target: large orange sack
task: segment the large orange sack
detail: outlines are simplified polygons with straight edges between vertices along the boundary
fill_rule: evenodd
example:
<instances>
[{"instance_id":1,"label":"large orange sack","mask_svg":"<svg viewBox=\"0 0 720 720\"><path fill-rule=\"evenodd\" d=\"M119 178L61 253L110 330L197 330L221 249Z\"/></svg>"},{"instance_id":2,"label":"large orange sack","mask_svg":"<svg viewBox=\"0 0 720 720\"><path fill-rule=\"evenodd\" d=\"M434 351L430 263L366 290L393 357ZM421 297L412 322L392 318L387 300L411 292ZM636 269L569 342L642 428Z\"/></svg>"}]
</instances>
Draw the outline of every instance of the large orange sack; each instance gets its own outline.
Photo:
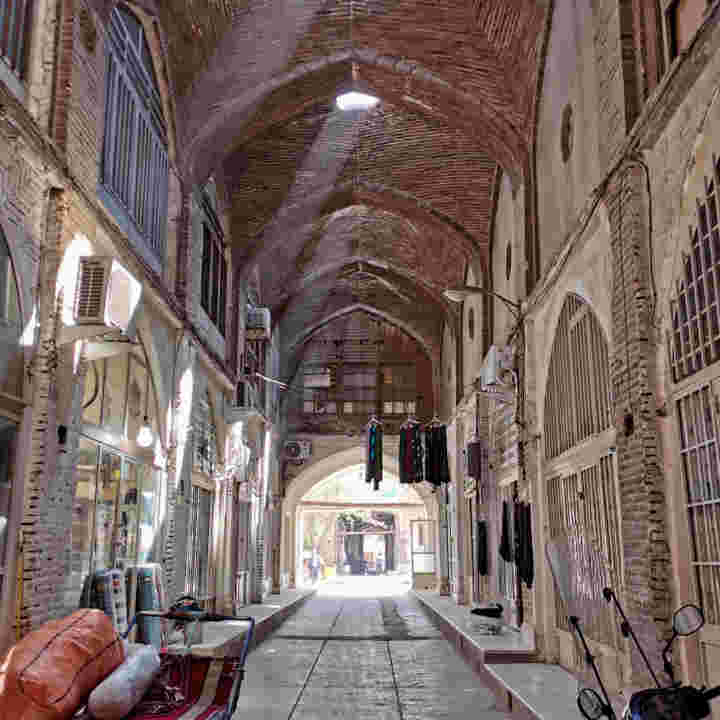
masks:
<instances>
[{"instance_id":1,"label":"large orange sack","mask_svg":"<svg viewBox=\"0 0 720 720\"><path fill-rule=\"evenodd\" d=\"M68 720L86 701L91 691L124 660L123 646L109 618L100 610L82 609L65 618L48 622L26 636L10 650L0 667L0 720Z\"/></svg>"}]
</instances>

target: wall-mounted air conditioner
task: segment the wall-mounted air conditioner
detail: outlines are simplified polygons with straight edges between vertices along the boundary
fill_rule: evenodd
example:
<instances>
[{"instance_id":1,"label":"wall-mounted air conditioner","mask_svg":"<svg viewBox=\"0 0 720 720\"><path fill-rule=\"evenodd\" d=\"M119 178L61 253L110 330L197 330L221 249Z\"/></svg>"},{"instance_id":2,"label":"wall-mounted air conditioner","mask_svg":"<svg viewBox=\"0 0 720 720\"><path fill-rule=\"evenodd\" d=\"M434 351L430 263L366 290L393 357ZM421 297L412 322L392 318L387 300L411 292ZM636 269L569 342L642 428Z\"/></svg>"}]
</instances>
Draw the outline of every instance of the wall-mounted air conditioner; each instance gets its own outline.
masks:
<instances>
[{"instance_id":1,"label":"wall-mounted air conditioner","mask_svg":"<svg viewBox=\"0 0 720 720\"><path fill-rule=\"evenodd\" d=\"M310 440L294 440L292 441L287 441L284 446L284 455L286 459L293 460L305 460L310 458L312 454L312 446Z\"/></svg>"},{"instance_id":2,"label":"wall-mounted air conditioner","mask_svg":"<svg viewBox=\"0 0 720 720\"><path fill-rule=\"evenodd\" d=\"M512 349L508 347L502 348L492 345L489 349L482 366L480 376L481 383L482 387L488 387L501 384L507 384L506 372L513 369L513 358Z\"/></svg>"},{"instance_id":3,"label":"wall-mounted air conditioner","mask_svg":"<svg viewBox=\"0 0 720 720\"><path fill-rule=\"evenodd\" d=\"M266 308L248 307L246 318L246 338L249 340L269 340L271 336L271 317L270 310Z\"/></svg>"},{"instance_id":4,"label":"wall-mounted air conditioner","mask_svg":"<svg viewBox=\"0 0 720 720\"><path fill-rule=\"evenodd\" d=\"M75 278L72 320L68 318L61 332L60 344L109 334L116 335L118 340L129 341L125 335L130 327L139 303L142 291L141 283L119 263L114 258L105 256L80 256L77 261L77 272Z\"/></svg>"}]
</instances>

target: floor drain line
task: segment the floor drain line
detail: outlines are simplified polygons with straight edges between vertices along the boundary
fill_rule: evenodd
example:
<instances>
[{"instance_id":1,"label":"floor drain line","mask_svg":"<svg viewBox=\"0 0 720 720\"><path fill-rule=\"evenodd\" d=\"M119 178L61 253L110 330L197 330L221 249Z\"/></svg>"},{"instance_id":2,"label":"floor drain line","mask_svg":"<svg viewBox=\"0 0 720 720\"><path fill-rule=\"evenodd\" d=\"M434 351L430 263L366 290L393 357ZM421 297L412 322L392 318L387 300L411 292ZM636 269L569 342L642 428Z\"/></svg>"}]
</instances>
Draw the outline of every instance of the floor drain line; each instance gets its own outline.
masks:
<instances>
[{"instance_id":1,"label":"floor drain line","mask_svg":"<svg viewBox=\"0 0 720 720\"><path fill-rule=\"evenodd\" d=\"M296 710L313 674L321 656L330 638L326 637L323 641L319 651L308 674L288 716L288 720L291 720ZM334 619L329 631L331 634L343 610L345 603L342 603Z\"/></svg>"},{"instance_id":2,"label":"floor drain line","mask_svg":"<svg viewBox=\"0 0 720 720\"><path fill-rule=\"evenodd\" d=\"M393 681L395 691L398 710L400 720L404 720L403 710L401 701L400 696L399 689L390 647L390 641L387 641L386 644L387 651L390 664Z\"/></svg>"}]
</instances>

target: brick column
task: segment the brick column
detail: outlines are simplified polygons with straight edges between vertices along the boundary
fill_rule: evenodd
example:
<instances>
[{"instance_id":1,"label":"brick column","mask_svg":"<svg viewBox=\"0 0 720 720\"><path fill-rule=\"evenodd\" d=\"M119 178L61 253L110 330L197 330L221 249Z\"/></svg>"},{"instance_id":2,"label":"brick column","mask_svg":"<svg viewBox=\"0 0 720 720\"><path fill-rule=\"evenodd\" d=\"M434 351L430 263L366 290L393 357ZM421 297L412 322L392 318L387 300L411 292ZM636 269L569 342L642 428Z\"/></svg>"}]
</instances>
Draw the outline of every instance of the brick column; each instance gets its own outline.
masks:
<instances>
[{"instance_id":1,"label":"brick column","mask_svg":"<svg viewBox=\"0 0 720 720\"><path fill-rule=\"evenodd\" d=\"M56 468L58 448L57 437L56 398L58 354L56 341L59 317L55 295L55 290L62 251L63 232L67 221L69 199L65 191L52 189L49 194L46 226L41 249L38 306L38 341L29 370L32 376L32 419L30 429L28 461L25 470L22 521L22 540L23 544L21 602L18 612L20 633L25 634L53 617L58 582L63 577L66 542L61 543L58 551L56 515L48 469L51 464Z\"/></svg>"},{"instance_id":2,"label":"brick column","mask_svg":"<svg viewBox=\"0 0 720 720\"><path fill-rule=\"evenodd\" d=\"M658 658L661 641L668 629L670 556L665 534L665 506L663 473L658 458L658 434L655 390L656 386L655 347L651 320L652 302L649 278L647 212L642 168L632 166L620 172L609 189L608 205L612 237L613 287L612 299L613 347L611 371L617 439L622 542L624 565L624 599L627 613L650 658ZM637 651L633 648L631 654L632 682L643 682L647 672Z\"/></svg>"}]
</instances>

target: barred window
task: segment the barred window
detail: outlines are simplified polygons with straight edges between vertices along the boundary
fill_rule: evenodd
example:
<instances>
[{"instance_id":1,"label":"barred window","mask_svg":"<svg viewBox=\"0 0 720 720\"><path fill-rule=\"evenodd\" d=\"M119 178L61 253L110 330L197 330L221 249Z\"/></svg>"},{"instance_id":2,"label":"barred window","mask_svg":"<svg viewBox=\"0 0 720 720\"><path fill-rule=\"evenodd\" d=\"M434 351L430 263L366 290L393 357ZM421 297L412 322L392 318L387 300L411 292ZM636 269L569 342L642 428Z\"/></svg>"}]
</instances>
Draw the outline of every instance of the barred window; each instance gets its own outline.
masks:
<instances>
[{"instance_id":1,"label":"barred window","mask_svg":"<svg viewBox=\"0 0 720 720\"><path fill-rule=\"evenodd\" d=\"M669 339L671 365L675 383L691 375L720 359L720 311L718 306L717 289L720 283L720 229L718 222L716 180L705 181L706 192L704 201L697 204L697 226L691 230L689 253L682 253L682 274L676 282L675 295L670 304L672 329ZM720 172L720 161L713 157L713 163L716 174Z\"/></svg>"},{"instance_id":2,"label":"barred window","mask_svg":"<svg viewBox=\"0 0 720 720\"><path fill-rule=\"evenodd\" d=\"M699 600L708 623L720 626L720 479L718 451L718 418L720 410L719 380L695 389L677 401L678 419L680 426L681 456L687 491L689 520L692 546L692 565L695 571Z\"/></svg>"},{"instance_id":3,"label":"barred window","mask_svg":"<svg viewBox=\"0 0 720 720\"><path fill-rule=\"evenodd\" d=\"M32 0L0 0L0 49L4 61L18 77L24 78L27 48L29 44L28 39L30 24Z\"/></svg>"},{"instance_id":4,"label":"barred window","mask_svg":"<svg viewBox=\"0 0 720 720\"><path fill-rule=\"evenodd\" d=\"M204 399L200 400L193 419L194 428L194 469L198 472L211 476L215 473L217 462L217 433L213 417L209 396L207 394Z\"/></svg>"},{"instance_id":5,"label":"barred window","mask_svg":"<svg viewBox=\"0 0 720 720\"><path fill-rule=\"evenodd\" d=\"M169 169L166 130L161 101L149 47L140 21L126 6L119 4L113 11L108 34L107 88L105 115L105 129L101 181L111 200L111 210L129 218L131 226L156 259L162 261L165 255L165 244Z\"/></svg>"},{"instance_id":6,"label":"barred window","mask_svg":"<svg viewBox=\"0 0 720 720\"><path fill-rule=\"evenodd\" d=\"M606 571L609 575L610 585L618 591L622 586L620 530L614 464L612 456L604 455L597 463L578 472L550 478L547 483L548 497L549 532L551 539L574 537L583 538L603 559L603 572L596 576L586 577L580 585L587 594L588 601L600 597L605 583L601 578ZM611 614L603 613L593 617L585 629L587 635L597 641L622 649ZM556 592L557 627L570 633L568 610ZM576 568L585 567L587 559L583 557L574 557ZM579 552L583 549L571 543L570 552Z\"/></svg>"},{"instance_id":7,"label":"barred window","mask_svg":"<svg viewBox=\"0 0 720 720\"><path fill-rule=\"evenodd\" d=\"M223 240L219 225L208 204L205 209L205 216L202 224L203 232L201 279L201 305L210 319L214 323L221 335L225 336L225 317L227 274L227 265L225 257Z\"/></svg>"},{"instance_id":8,"label":"barred window","mask_svg":"<svg viewBox=\"0 0 720 720\"><path fill-rule=\"evenodd\" d=\"M612 418L612 403L608 353L608 346L602 330L589 305L575 295L568 295L560 316L552 351L545 402L545 453L547 458L557 457L583 440L611 427Z\"/></svg>"},{"instance_id":9,"label":"barred window","mask_svg":"<svg viewBox=\"0 0 720 720\"><path fill-rule=\"evenodd\" d=\"M210 556L211 547L210 542L213 518L214 493L194 484L192 488L187 557L186 583L185 592L197 598L204 598L209 594Z\"/></svg>"}]
</instances>

